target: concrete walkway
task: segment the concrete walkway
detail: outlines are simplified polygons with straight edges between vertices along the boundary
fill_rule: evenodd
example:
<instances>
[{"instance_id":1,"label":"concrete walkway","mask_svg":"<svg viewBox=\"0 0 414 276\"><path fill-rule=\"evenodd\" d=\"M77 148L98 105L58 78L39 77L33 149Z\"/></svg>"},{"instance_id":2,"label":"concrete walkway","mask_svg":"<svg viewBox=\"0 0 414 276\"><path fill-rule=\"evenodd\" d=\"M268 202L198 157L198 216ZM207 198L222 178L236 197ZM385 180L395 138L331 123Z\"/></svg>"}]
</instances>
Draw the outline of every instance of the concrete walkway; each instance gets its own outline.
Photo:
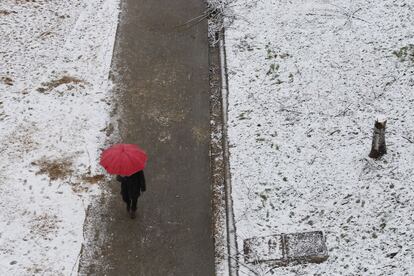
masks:
<instances>
[{"instance_id":1,"label":"concrete walkway","mask_svg":"<svg viewBox=\"0 0 414 276\"><path fill-rule=\"evenodd\" d=\"M135 220L129 219L119 194L120 188L117 182L112 183L112 191L114 195L110 200L108 210L103 210L107 219L109 238L100 249L102 258L99 262L106 265L89 268L81 261L83 273L99 275L149 275L210 276L214 275L214 255L211 214L211 194L209 164L209 77L207 23L204 21L190 28L174 28L203 13L205 7L202 0L123 0L113 66L114 80L120 103L119 110L121 115L120 130L125 143L137 143L149 153L149 162L145 172L147 183L147 192L138 200L138 214ZM98 224L96 232L103 226Z\"/></svg>"}]
</instances>

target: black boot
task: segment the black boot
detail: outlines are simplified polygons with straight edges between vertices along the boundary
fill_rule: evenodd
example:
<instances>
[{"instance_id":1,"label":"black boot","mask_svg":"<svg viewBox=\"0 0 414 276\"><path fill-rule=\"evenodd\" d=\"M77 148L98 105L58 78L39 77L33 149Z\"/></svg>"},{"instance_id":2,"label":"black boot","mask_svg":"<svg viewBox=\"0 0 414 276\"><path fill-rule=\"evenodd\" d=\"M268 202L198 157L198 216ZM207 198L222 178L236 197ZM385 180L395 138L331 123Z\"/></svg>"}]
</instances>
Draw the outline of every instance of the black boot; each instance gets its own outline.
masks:
<instances>
[{"instance_id":1,"label":"black boot","mask_svg":"<svg viewBox=\"0 0 414 276\"><path fill-rule=\"evenodd\" d=\"M135 219L136 215L136 211L135 210L131 210L129 211L130 217L131 219Z\"/></svg>"}]
</instances>

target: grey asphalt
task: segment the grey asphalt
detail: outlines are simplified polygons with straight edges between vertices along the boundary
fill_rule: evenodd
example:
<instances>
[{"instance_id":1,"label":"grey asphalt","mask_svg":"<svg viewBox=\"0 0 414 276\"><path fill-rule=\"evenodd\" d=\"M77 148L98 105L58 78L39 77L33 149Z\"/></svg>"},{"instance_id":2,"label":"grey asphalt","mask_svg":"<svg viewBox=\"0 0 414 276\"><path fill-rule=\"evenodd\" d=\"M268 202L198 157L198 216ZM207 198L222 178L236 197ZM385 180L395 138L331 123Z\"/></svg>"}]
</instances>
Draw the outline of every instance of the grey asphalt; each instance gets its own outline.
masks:
<instances>
[{"instance_id":1,"label":"grey asphalt","mask_svg":"<svg viewBox=\"0 0 414 276\"><path fill-rule=\"evenodd\" d=\"M136 220L129 219L119 193L120 189L119 184L114 181L111 185L112 193L108 208L102 211L107 219L107 231L110 237L101 248L101 263L106 265L80 269L88 274L99 275L155 275L159 276L176 275L214 275L214 253L212 232L210 174L209 167L209 144L210 140L209 117L209 73L207 23L203 21L193 26L179 26L201 14L205 8L203 0L123 0L112 68L114 72L113 79L119 103L120 129L124 143L137 143L148 152L149 159L145 174L147 182L147 190L138 201L138 211ZM95 222L95 228L103 227Z\"/></svg>"}]
</instances>

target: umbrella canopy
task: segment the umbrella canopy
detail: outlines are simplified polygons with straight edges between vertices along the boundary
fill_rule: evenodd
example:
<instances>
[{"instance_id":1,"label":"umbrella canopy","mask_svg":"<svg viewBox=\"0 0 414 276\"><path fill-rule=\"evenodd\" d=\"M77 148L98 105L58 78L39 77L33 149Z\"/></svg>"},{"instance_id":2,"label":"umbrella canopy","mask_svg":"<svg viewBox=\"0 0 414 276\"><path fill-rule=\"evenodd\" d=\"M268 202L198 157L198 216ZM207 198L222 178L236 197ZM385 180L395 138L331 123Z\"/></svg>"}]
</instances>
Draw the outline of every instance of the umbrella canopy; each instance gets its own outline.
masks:
<instances>
[{"instance_id":1,"label":"umbrella canopy","mask_svg":"<svg viewBox=\"0 0 414 276\"><path fill-rule=\"evenodd\" d=\"M146 164L147 158L147 154L135 144L116 144L107 149L103 151L101 155L100 164L104 167L107 172L111 174L124 175L129 176L135 173L144 169Z\"/></svg>"}]
</instances>

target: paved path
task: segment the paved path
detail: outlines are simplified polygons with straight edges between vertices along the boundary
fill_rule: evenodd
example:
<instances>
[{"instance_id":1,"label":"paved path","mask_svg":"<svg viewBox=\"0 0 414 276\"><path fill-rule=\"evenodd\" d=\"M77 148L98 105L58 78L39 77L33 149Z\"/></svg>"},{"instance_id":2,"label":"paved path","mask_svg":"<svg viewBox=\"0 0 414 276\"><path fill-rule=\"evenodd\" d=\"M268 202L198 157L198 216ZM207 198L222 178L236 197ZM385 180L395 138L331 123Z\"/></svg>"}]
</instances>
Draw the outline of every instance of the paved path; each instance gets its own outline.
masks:
<instances>
[{"instance_id":1,"label":"paved path","mask_svg":"<svg viewBox=\"0 0 414 276\"><path fill-rule=\"evenodd\" d=\"M173 28L201 14L205 7L202 0L123 0L122 9L115 50L113 69L116 73L114 79L120 99L121 121L121 133L125 142L140 144L149 153L149 162L145 174L147 181L147 192L138 200L138 217L134 220L129 219L119 196L119 184L112 183L114 196L110 201L106 216L110 222L108 230L111 238L102 249L103 263L109 264L109 268L99 267L80 269L91 274L102 275L148 275L165 276L214 275L214 256L211 215L211 195L209 167L209 81L207 25L205 21L191 28Z\"/></svg>"}]
</instances>

